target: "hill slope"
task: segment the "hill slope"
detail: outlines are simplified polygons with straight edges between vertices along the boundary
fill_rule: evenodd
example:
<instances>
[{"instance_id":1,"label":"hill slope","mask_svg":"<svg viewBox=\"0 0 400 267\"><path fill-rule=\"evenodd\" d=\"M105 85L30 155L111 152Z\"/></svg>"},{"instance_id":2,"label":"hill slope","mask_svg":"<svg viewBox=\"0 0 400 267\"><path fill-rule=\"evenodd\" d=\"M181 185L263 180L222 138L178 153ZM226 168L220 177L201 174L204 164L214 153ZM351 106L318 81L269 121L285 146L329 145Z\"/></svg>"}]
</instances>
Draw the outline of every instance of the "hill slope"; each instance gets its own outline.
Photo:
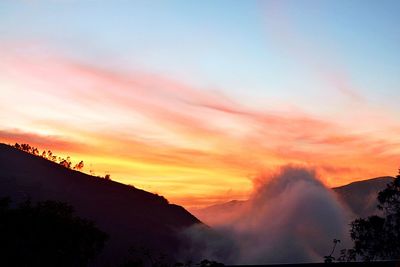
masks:
<instances>
[{"instance_id":1,"label":"hill slope","mask_svg":"<svg viewBox=\"0 0 400 267\"><path fill-rule=\"evenodd\" d=\"M189 211L202 221L207 224L213 226L218 225L220 222L229 221L234 215L246 202L246 200L230 200L232 201L221 203L216 204L198 209L192 209Z\"/></svg>"},{"instance_id":2,"label":"hill slope","mask_svg":"<svg viewBox=\"0 0 400 267\"><path fill-rule=\"evenodd\" d=\"M377 196L378 192L384 189L388 183L395 178L387 176L385 177L381 177L350 183L350 184L334 188L333 189L338 195L341 200L359 217L366 217L371 215L377 213Z\"/></svg>"},{"instance_id":3,"label":"hill slope","mask_svg":"<svg viewBox=\"0 0 400 267\"><path fill-rule=\"evenodd\" d=\"M99 257L98 261L116 263L126 256L130 246L137 245L171 254L176 250L180 243L176 234L180 230L200 221L180 206L170 204L163 198L157 195L122 184L113 181L109 181L65 168L47 160L24 152L4 144L0 144L0 197L9 196L15 201L20 201L30 197L34 200L55 200L67 202L74 206L78 215L94 221L99 228L110 235L110 239L107 243L103 253Z\"/></svg>"}]
</instances>

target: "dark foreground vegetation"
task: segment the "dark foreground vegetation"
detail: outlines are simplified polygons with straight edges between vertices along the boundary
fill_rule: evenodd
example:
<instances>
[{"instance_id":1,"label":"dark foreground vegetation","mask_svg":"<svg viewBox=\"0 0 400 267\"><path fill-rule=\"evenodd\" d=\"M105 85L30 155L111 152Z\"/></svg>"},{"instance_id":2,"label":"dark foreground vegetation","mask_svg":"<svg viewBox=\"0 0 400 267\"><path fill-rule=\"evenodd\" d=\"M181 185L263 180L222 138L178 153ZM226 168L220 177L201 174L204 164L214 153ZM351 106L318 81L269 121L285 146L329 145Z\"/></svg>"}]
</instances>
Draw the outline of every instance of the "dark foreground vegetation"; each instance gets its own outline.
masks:
<instances>
[{"instance_id":1,"label":"dark foreground vegetation","mask_svg":"<svg viewBox=\"0 0 400 267\"><path fill-rule=\"evenodd\" d=\"M355 220L351 225L351 237L354 242L354 253L358 255L365 261L379 260L400 259L400 172L393 182L389 183L385 189L378 193L379 209L383 211L383 216L374 215L367 218L366 219L362 218Z\"/></svg>"},{"instance_id":2,"label":"dark foreground vegetation","mask_svg":"<svg viewBox=\"0 0 400 267\"><path fill-rule=\"evenodd\" d=\"M19 203L23 203L29 198L33 207L48 200L65 203L73 207L75 211L74 215L86 220L95 222L96 227L109 236L101 252L89 260L88 266L117 266L126 260L132 258L128 250L133 246L137 247L142 246L151 250L153 255L158 255L162 252L167 255L174 255L177 250L185 245L178 234L184 229L201 222L182 207L177 205L171 204L163 197L140 189L113 181L93 176L68 168L44 158L21 150L11 146L0 143L0 198L8 197L12 200L7 209L19 209ZM6 241L0 236L0 243L6 245ZM0 267L11 266L0 263ZM79 266L74 263L69 266ZM31 264L26 266L36 266Z\"/></svg>"},{"instance_id":3,"label":"dark foreground vegetation","mask_svg":"<svg viewBox=\"0 0 400 267\"><path fill-rule=\"evenodd\" d=\"M19 144L20 143L15 143L14 148L18 149L36 156L39 156L53 162L59 163L62 166L71 169L73 164L72 165L71 159L68 155L66 158L59 157L54 154L51 150L44 150L40 153L39 149L30 145L25 143ZM74 165L73 169L76 170L80 170L84 167L84 163L85 162L81 161Z\"/></svg>"},{"instance_id":4,"label":"dark foreground vegetation","mask_svg":"<svg viewBox=\"0 0 400 267\"><path fill-rule=\"evenodd\" d=\"M330 255L324 257L326 263L331 263L336 260L339 262L349 262L361 260L365 262L395 260L400 260L400 169L399 173L393 181L387 184L386 188L379 192L377 197L378 203L378 209L382 211L382 216L375 215L364 218L358 218L351 223L350 236L354 243L353 248L340 250L340 256L336 259L332 256L338 243L340 243L340 240L335 239L333 249Z\"/></svg>"},{"instance_id":5,"label":"dark foreground vegetation","mask_svg":"<svg viewBox=\"0 0 400 267\"><path fill-rule=\"evenodd\" d=\"M160 248L176 249L178 243L173 239L174 229L178 229L199 223L197 219L180 207L170 204L162 197L114 182L88 176L58 162L49 162L48 151L45 156L39 156L35 149L27 145L17 149L25 151L30 149L29 155L3 145L0 155L0 211L0 266L62 266L157 267L219 267L224 265L214 261L204 260L198 263L188 262L176 262L175 258L167 257L174 251L167 251L165 255L142 248L131 250L128 257L123 256L128 246L135 242L145 247L149 244L161 244ZM383 214L358 219L352 222L350 234L354 244L353 248L341 250L338 257L333 256L340 241L334 239L334 246L331 254L325 257L325 262L337 266L400 266L396 261L400 258L400 174L378 194L379 208ZM102 249L106 250L113 241L114 245L109 247L108 261L99 260ZM11 202L10 198L2 198L6 193L23 200L18 203ZM324 264L291 264L286 266L320 266ZM75 215L73 207L65 202L72 203L77 209L79 216ZM121 253L121 257L115 257L116 253ZM57 201L42 201L46 199L52 199ZM99 228L90 221L95 221ZM33 195L33 201L28 200Z\"/></svg>"},{"instance_id":6,"label":"dark foreground vegetation","mask_svg":"<svg viewBox=\"0 0 400 267\"><path fill-rule=\"evenodd\" d=\"M20 267L29 266L51 267L55 266L66 267L84 267L101 252L108 238L107 234L97 228L92 222L74 215L73 207L63 202L49 201L39 202L34 204L29 200L16 205L8 198L0 198L0 266ZM107 264L101 266L130 267L141 267L145 266L154 267L221 267L225 265L214 261L204 260L196 264L189 262L181 263L163 254L159 254L148 249L131 247L129 258L119 264Z\"/></svg>"},{"instance_id":7,"label":"dark foreground vegetation","mask_svg":"<svg viewBox=\"0 0 400 267\"><path fill-rule=\"evenodd\" d=\"M338 262L329 264L323 263L313 263L291 264L283 264L261 265L231 265L225 267L325 267L329 266L336 267L398 267L400 266L400 262L398 261L374 261L370 262Z\"/></svg>"},{"instance_id":8,"label":"dark foreground vegetation","mask_svg":"<svg viewBox=\"0 0 400 267\"><path fill-rule=\"evenodd\" d=\"M82 160L75 164L71 161L71 157L70 156L64 157L66 158L55 155L51 150L47 150L45 149L41 153L39 149L26 143L18 144L20 143L16 143L12 146L15 148L35 156L41 157L55 163L57 163L61 166L66 167L64 168L80 171L84 168L85 164ZM111 180L111 175L109 174L105 174L103 178L107 180ZM90 174L94 176L95 174L93 170L89 170Z\"/></svg>"},{"instance_id":9,"label":"dark foreground vegetation","mask_svg":"<svg viewBox=\"0 0 400 267\"><path fill-rule=\"evenodd\" d=\"M0 266L86 266L90 260L94 258L102 249L107 239L107 235L96 227L92 222L81 218L74 215L72 206L61 202L50 201L40 202L33 204L29 200L22 203L13 208L11 206L11 202L9 198L1 198L0 203Z\"/></svg>"}]
</instances>

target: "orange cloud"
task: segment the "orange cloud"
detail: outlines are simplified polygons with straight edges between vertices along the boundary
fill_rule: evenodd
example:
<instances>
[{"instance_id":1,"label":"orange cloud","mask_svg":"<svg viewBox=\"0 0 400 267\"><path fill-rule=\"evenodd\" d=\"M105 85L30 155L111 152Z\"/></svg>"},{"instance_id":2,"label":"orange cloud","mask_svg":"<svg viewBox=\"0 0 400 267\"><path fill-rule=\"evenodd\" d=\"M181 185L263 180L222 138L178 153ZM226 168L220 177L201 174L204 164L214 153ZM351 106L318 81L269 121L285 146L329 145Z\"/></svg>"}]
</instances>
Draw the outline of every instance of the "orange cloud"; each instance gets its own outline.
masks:
<instances>
[{"instance_id":1,"label":"orange cloud","mask_svg":"<svg viewBox=\"0 0 400 267\"><path fill-rule=\"evenodd\" d=\"M33 133L29 133L18 130L0 130L0 140L5 143L12 145L15 143L27 143L32 145L36 147L40 147L44 149L49 146L54 147L61 151L73 151L78 153L85 151L86 145L84 144L72 142L63 139L57 136L45 136Z\"/></svg>"},{"instance_id":2,"label":"orange cloud","mask_svg":"<svg viewBox=\"0 0 400 267\"><path fill-rule=\"evenodd\" d=\"M222 93L195 87L154 74L116 72L62 58L36 58L32 56L13 56L9 54L0 64L0 116L2 120L0 139L4 142L29 142L36 146L62 152L85 161L86 171L93 170L97 174L111 173L113 179L165 195L174 202L188 206L202 206L213 202L245 197L252 189L251 177L289 163L305 165L316 169L326 184L333 186L373 176L393 174L399 164L400 140L388 128L389 123L376 124L377 131L366 130L362 125L342 125L339 117L335 121L301 113L263 111L247 108ZM353 115L348 113L347 120Z\"/></svg>"}]
</instances>

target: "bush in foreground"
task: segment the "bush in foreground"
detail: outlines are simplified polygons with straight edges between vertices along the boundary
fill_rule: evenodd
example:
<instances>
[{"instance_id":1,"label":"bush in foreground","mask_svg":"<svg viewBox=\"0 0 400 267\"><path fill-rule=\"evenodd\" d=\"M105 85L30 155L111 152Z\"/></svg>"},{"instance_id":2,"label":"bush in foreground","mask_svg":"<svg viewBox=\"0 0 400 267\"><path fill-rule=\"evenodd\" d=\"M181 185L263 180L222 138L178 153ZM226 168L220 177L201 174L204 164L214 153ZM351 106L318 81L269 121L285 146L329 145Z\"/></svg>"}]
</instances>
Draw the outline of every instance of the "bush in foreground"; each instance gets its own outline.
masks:
<instances>
[{"instance_id":1,"label":"bush in foreground","mask_svg":"<svg viewBox=\"0 0 400 267\"><path fill-rule=\"evenodd\" d=\"M9 198L2 198L0 201L0 266L39 266L43 267L48 266L86 266L90 259L94 258L102 249L107 239L107 235L96 227L92 222L75 216L72 207L66 203L51 201L40 202L33 204L29 201L24 202L15 208L11 207Z\"/></svg>"}]
</instances>

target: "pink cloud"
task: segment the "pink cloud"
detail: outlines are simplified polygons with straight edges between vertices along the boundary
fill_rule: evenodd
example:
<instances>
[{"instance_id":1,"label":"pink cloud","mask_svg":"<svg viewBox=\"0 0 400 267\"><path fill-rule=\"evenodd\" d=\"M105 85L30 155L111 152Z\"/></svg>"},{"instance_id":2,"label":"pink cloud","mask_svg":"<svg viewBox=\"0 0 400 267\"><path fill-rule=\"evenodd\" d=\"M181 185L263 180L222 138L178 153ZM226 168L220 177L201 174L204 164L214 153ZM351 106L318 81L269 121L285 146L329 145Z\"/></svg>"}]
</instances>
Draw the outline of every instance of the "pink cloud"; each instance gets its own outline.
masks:
<instances>
[{"instance_id":1,"label":"pink cloud","mask_svg":"<svg viewBox=\"0 0 400 267\"><path fill-rule=\"evenodd\" d=\"M191 196L193 187L220 180L220 187L231 187L236 192L243 190L243 180L284 164L293 163L316 167L329 185L338 185L359 178L390 174L398 168L399 158L396 154L400 148L399 140L390 135L364 131L356 125L352 127L342 126L340 117L334 121L299 112L274 112L247 108L238 101L214 90L199 88L155 74L135 72L131 73L116 72L60 57L46 58L9 55L0 63L1 117L5 119L0 134L0 139L4 141L13 139L50 146L84 155L105 155L111 163L116 158L145 166L141 174L147 171L158 176L161 168L165 168L165 175L179 177L182 191L172 196L181 202L185 195L188 202L197 203ZM161 180L156 190L164 194ZM134 171L134 167L125 166L125 173ZM185 180L190 178L196 182L189 184ZM17 132L8 130L18 128ZM196 192L203 196L207 193ZM41 131L50 133L45 135Z\"/></svg>"}]
</instances>

